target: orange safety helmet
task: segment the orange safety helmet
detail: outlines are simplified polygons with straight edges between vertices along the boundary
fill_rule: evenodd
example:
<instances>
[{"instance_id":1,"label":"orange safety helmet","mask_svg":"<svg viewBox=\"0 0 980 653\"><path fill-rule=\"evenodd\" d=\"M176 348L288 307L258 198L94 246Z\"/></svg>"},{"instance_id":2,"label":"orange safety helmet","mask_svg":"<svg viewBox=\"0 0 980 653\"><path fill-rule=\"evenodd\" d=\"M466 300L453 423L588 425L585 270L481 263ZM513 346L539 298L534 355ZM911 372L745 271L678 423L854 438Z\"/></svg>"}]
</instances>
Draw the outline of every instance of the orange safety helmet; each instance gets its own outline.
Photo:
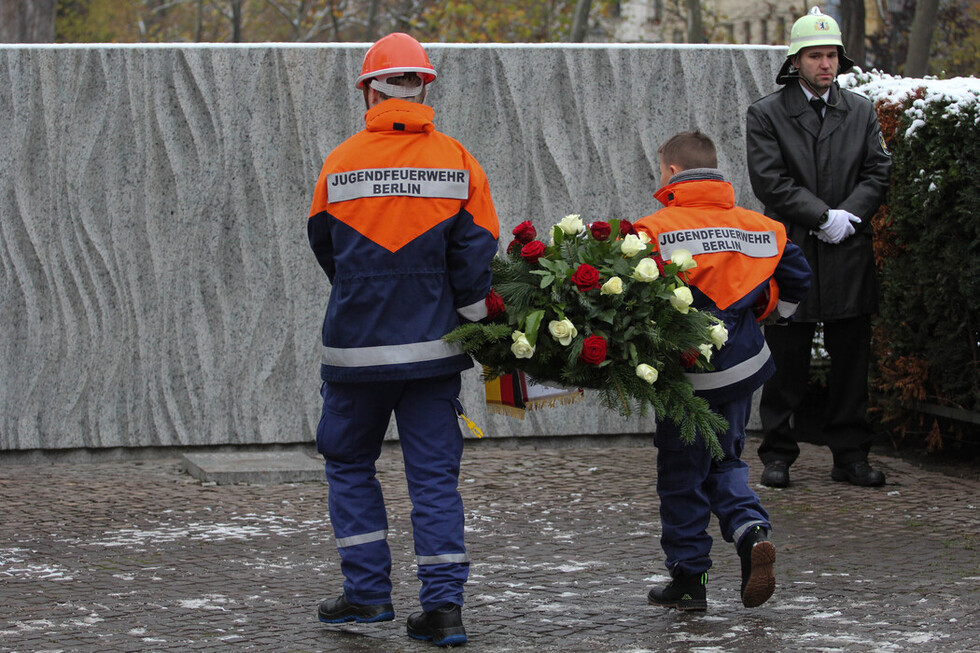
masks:
<instances>
[{"instance_id":1,"label":"orange safety helmet","mask_svg":"<svg viewBox=\"0 0 980 653\"><path fill-rule=\"evenodd\" d=\"M360 76L356 79L356 87L362 89L367 80L399 75L408 72L417 72L422 79L423 85L431 83L436 77L436 73L421 44L410 35L396 31L380 39L371 46L365 55Z\"/></svg>"}]
</instances>

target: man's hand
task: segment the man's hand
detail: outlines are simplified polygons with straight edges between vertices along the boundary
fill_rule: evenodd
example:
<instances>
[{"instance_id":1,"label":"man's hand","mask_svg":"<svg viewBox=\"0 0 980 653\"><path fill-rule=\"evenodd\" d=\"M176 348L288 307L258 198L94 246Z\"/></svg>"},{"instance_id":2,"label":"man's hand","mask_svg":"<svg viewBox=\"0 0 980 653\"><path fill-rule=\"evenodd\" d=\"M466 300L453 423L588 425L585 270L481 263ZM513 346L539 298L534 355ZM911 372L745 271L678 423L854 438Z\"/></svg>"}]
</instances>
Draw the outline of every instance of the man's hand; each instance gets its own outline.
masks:
<instances>
[{"instance_id":1,"label":"man's hand","mask_svg":"<svg viewBox=\"0 0 980 653\"><path fill-rule=\"evenodd\" d=\"M817 231L817 237L824 242L831 244L838 244L855 233L855 229L854 224L859 224L862 222L860 218L846 211L838 209L832 209L828 211L828 219L818 233Z\"/></svg>"}]
</instances>

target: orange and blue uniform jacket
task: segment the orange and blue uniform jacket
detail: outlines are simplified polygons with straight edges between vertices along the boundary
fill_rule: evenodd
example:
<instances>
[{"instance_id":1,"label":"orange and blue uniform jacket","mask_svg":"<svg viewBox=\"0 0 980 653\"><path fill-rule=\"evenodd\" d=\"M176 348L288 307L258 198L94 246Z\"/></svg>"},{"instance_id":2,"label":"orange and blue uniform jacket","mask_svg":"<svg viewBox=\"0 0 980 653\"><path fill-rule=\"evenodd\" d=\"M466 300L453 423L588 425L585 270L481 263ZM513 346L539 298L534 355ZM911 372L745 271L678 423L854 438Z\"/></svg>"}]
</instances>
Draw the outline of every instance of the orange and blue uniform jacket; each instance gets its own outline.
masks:
<instances>
[{"instance_id":1,"label":"orange and blue uniform jacket","mask_svg":"<svg viewBox=\"0 0 980 653\"><path fill-rule=\"evenodd\" d=\"M761 214L735 205L733 188L716 169L701 168L680 172L654 195L666 207L638 221L634 227L649 234L663 258L669 260L676 249L689 250L698 266L687 271L696 309L710 312L722 320L729 334L728 341L711 359L714 371L687 374L696 392L713 404L729 401L752 392L774 373L774 363L753 309L774 280L778 290L777 310L782 318L789 318L804 299L810 284L811 270L800 248L788 240L784 225Z\"/></svg>"},{"instance_id":2,"label":"orange and blue uniform jacket","mask_svg":"<svg viewBox=\"0 0 980 653\"><path fill-rule=\"evenodd\" d=\"M499 228L486 177L478 162L458 141L435 130L431 107L398 99L388 99L367 111L365 129L343 142L326 159L317 182L308 221L309 242L332 287L323 324L321 378L334 383L426 378L459 372L472 366L471 358L440 338L466 320L476 321L486 316L484 300L491 287L490 261L496 253Z\"/></svg>"}]
</instances>

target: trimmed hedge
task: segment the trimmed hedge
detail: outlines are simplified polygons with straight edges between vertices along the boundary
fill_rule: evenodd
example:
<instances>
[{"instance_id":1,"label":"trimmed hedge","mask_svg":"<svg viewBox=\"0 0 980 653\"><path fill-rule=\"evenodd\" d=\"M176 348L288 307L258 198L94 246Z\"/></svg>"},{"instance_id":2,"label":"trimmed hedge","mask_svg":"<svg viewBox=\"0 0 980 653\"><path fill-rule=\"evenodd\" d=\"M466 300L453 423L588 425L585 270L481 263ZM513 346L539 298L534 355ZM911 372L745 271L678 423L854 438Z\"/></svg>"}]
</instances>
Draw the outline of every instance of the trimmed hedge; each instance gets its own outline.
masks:
<instances>
[{"instance_id":1,"label":"trimmed hedge","mask_svg":"<svg viewBox=\"0 0 980 653\"><path fill-rule=\"evenodd\" d=\"M894 161L887 205L876 215L876 256L880 273L880 311L876 319L872 385L883 422L895 429L898 441L921 432L929 449L943 449L944 439L976 438L980 398L980 182L980 80L905 80L875 73L848 76L847 85L873 99Z\"/></svg>"}]
</instances>

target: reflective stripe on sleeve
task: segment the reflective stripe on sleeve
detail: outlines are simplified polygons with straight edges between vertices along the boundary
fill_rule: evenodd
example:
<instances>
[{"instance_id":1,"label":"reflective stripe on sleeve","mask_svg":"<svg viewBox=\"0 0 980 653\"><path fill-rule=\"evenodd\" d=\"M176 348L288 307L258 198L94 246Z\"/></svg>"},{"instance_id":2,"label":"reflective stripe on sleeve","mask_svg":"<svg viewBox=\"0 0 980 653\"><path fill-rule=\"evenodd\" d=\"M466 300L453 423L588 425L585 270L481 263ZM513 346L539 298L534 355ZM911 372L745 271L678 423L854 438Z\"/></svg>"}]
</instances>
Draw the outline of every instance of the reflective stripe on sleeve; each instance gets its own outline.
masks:
<instances>
[{"instance_id":1,"label":"reflective stripe on sleeve","mask_svg":"<svg viewBox=\"0 0 980 653\"><path fill-rule=\"evenodd\" d=\"M488 313L485 300L483 299L468 306L461 307L456 309L458 314L470 321L475 322L486 317Z\"/></svg>"},{"instance_id":2,"label":"reflective stripe on sleeve","mask_svg":"<svg viewBox=\"0 0 980 653\"><path fill-rule=\"evenodd\" d=\"M359 545L386 539L388 531L385 529L378 531L357 535L341 538L335 538L337 547L340 548Z\"/></svg>"},{"instance_id":3,"label":"reflective stripe on sleeve","mask_svg":"<svg viewBox=\"0 0 980 653\"><path fill-rule=\"evenodd\" d=\"M445 554L429 556L416 556L416 561L418 565L428 565L454 563L468 563L470 560L466 553L459 553L457 554Z\"/></svg>"},{"instance_id":4,"label":"reflective stripe on sleeve","mask_svg":"<svg viewBox=\"0 0 980 653\"><path fill-rule=\"evenodd\" d=\"M441 340L394 345L352 348L337 348L324 346L322 352L322 363L329 366L344 367L359 367L400 364L436 360L456 356L463 353L460 345L448 343Z\"/></svg>"},{"instance_id":5,"label":"reflective stripe on sleeve","mask_svg":"<svg viewBox=\"0 0 980 653\"><path fill-rule=\"evenodd\" d=\"M715 372L693 373L684 373L696 391L712 390L728 386L751 376L760 370L770 358L771 354L767 344L763 343L762 349L754 356L730 368Z\"/></svg>"}]
</instances>

